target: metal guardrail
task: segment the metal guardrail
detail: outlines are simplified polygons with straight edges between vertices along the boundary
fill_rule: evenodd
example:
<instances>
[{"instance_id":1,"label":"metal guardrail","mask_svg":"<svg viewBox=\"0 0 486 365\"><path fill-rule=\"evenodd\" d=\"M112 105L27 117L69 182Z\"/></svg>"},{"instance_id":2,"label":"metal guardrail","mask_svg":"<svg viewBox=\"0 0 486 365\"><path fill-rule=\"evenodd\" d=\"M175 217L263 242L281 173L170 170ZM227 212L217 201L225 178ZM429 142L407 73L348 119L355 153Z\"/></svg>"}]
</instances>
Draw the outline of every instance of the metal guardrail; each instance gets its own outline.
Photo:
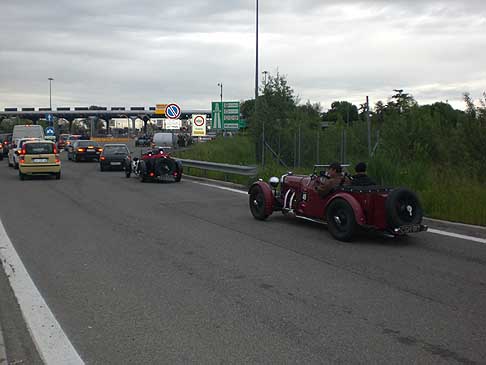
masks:
<instances>
[{"instance_id":1,"label":"metal guardrail","mask_svg":"<svg viewBox=\"0 0 486 365\"><path fill-rule=\"evenodd\" d=\"M258 172L258 168L255 166L250 166L234 165L222 163L218 163L206 161L193 160L187 159L177 159L182 162L184 168L196 168L206 170L221 172L231 174L241 175L251 177L256 176Z\"/></svg>"}]
</instances>

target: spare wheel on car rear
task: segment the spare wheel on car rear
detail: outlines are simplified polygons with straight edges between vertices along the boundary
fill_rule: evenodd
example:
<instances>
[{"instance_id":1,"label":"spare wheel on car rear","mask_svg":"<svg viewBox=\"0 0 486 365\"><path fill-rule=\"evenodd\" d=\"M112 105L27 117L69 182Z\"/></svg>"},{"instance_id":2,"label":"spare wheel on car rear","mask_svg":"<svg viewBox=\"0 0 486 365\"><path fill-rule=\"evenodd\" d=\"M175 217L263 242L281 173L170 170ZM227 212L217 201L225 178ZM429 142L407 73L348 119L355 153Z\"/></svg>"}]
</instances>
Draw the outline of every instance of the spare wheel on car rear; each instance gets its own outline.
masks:
<instances>
[{"instance_id":1,"label":"spare wheel on car rear","mask_svg":"<svg viewBox=\"0 0 486 365\"><path fill-rule=\"evenodd\" d=\"M388 224L390 228L396 228L402 226L420 224L422 220L423 212L417 195L413 192L404 188L399 188L392 191L388 196L385 205Z\"/></svg>"}]
</instances>

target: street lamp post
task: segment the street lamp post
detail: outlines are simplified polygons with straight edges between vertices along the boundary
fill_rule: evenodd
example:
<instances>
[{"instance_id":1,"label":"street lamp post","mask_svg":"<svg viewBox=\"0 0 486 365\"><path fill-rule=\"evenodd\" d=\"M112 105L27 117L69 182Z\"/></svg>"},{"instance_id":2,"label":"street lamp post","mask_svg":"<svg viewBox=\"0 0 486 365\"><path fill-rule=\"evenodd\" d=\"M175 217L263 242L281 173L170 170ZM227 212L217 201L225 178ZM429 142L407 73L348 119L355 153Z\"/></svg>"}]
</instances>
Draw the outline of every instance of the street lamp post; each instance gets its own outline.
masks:
<instances>
[{"instance_id":1,"label":"street lamp post","mask_svg":"<svg viewBox=\"0 0 486 365\"><path fill-rule=\"evenodd\" d=\"M221 115L221 124L223 131L223 137L225 133L224 117L224 113L223 96L223 86L222 82L221 82L217 84L220 88L220 97Z\"/></svg>"},{"instance_id":2,"label":"street lamp post","mask_svg":"<svg viewBox=\"0 0 486 365\"><path fill-rule=\"evenodd\" d=\"M258 95L259 71L259 0L256 0L256 37L255 70L255 105L254 109L255 119L257 115ZM262 145L261 154L262 154L261 158L262 168L265 164L265 123L266 122L262 121L262 136L261 141Z\"/></svg>"},{"instance_id":3,"label":"street lamp post","mask_svg":"<svg viewBox=\"0 0 486 365\"><path fill-rule=\"evenodd\" d=\"M49 82L49 95L50 105L49 103L50 107L50 111L52 111L52 98L51 87L51 83L54 79L50 77L48 78Z\"/></svg>"},{"instance_id":4,"label":"street lamp post","mask_svg":"<svg viewBox=\"0 0 486 365\"><path fill-rule=\"evenodd\" d=\"M49 103L50 107L49 109L51 114L50 115L49 122L49 126L53 126L54 124L52 112L52 99L51 84L54 79L50 77L48 78L49 82ZM57 128L55 128L56 134L57 132Z\"/></svg>"}]
</instances>

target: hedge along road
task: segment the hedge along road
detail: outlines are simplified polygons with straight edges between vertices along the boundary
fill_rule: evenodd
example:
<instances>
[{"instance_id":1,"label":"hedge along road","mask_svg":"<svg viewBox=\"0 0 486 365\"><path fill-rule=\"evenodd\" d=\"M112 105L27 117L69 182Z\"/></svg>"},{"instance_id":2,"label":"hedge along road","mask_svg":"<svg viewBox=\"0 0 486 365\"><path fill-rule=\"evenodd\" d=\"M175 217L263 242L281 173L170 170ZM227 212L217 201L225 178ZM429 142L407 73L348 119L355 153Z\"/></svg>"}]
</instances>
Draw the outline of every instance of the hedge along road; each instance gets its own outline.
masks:
<instances>
[{"instance_id":1,"label":"hedge along road","mask_svg":"<svg viewBox=\"0 0 486 365\"><path fill-rule=\"evenodd\" d=\"M0 217L15 248L47 304L82 359L87 363L215 363L219 362L392 363L481 363L486 357L484 342L486 335L486 244L432 234L420 234L400 241L362 235L356 242L343 244L332 239L325 227L275 215L265 222L255 221L249 213L246 196L185 180L179 184L142 184L134 178L126 179L121 171L101 173L96 163L76 163L64 161L62 180L18 180L17 171L0 164L0 185L3 190Z\"/></svg>"}]
</instances>

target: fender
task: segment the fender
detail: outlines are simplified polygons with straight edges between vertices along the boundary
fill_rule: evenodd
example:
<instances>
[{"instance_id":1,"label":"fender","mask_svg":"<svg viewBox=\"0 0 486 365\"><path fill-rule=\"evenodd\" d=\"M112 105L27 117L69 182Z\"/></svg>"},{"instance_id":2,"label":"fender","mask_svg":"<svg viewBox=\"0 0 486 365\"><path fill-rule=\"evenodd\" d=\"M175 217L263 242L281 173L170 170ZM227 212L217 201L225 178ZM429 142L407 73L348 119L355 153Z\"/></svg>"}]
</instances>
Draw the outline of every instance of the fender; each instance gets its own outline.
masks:
<instances>
[{"instance_id":1,"label":"fender","mask_svg":"<svg viewBox=\"0 0 486 365\"><path fill-rule=\"evenodd\" d=\"M256 186L259 186L262 190L264 195L265 201L265 213L269 215L271 215L273 212L274 207L275 203L275 198L273 194L272 190L269 184L263 181L255 181L250 187L248 191L248 194L250 194L251 189Z\"/></svg>"},{"instance_id":2,"label":"fender","mask_svg":"<svg viewBox=\"0 0 486 365\"><path fill-rule=\"evenodd\" d=\"M345 192L340 192L336 194L327 202L326 207L327 208L332 201L338 198L340 198L346 201L351 206L353 210L355 215L356 223L359 225L363 225L367 224L365 215L363 210L360 204L352 195L348 194Z\"/></svg>"}]
</instances>

